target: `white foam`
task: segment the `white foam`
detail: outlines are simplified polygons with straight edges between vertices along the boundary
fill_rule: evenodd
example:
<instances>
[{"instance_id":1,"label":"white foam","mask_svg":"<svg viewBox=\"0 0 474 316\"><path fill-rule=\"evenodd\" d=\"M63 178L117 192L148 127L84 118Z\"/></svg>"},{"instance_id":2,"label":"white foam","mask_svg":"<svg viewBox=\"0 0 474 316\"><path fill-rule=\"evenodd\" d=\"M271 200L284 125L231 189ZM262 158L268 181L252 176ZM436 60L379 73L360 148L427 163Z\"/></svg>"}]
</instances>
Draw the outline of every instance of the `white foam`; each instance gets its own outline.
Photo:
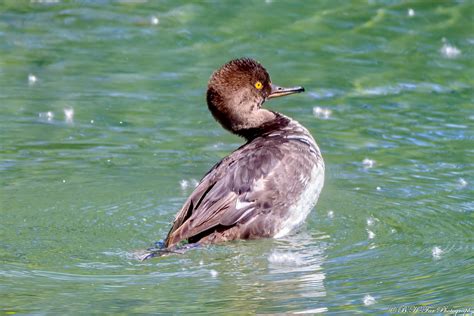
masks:
<instances>
[{"instance_id":1,"label":"white foam","mask_svg":"<svg viewBox=\"0 0 474 316\"><path fill-rule=\"evenodd\" d=\"M325 119L329 119L332 113L333 112L329 109L317 106L313 108L313 114L316 118Z\"/></svg>"},{"instance_id":2,"label":"white foam","mask_svg":"<svg viewBox=\"0 0 474 316\"><path fill-rule=\"evenodd\" d=\"M296 265L298 266L302 264L302 261L300 257L294 253L288 252L272 252L268 258L269 263L284 265Z\"/></svg>"},{"instance_id":3,"label":"white foam","mask_svg":"<svg viewBox=\"0 0 474 316\"><path fill-rule=\"evenodd\" d=\"M376 163L375 160L369 159L370 158L365 158L362 162L363 166L366 168L370 168L374 167L375 163Z\"/></svg>"},{"instance_id":4,"label":"white foam","mask_svg":"<svg viewBox=\"0 0 474 316\"><path fill-rule=\"evenodd\" d=\"M368 294L364 296L363 301L363 302L365 306L369 306L375 304L376 302L375 298L372 296Z\"/></svg>"},{"instance_id":5,"label":"white foam","mask_svg":"<svg viewBox=\"0 0 474 316\"><path fill-rule=\"evenodd\" d=\"M375 233L370 230L367 230L369 240L370 239L374 239L375 237Z\"/></svg>"},{"instance_id":6,"label":"white foam","mask_svg":"<svg viewBox=\"0 0 474 316\"><path fill-rule=\"evenodd\" d=\"M180 186L182 190L185 190L191 187L195 188L196 187L197 187L199 183L196 179L193 178L189 180L184 179L179 182Z\"/></svg>"}]
</instances>

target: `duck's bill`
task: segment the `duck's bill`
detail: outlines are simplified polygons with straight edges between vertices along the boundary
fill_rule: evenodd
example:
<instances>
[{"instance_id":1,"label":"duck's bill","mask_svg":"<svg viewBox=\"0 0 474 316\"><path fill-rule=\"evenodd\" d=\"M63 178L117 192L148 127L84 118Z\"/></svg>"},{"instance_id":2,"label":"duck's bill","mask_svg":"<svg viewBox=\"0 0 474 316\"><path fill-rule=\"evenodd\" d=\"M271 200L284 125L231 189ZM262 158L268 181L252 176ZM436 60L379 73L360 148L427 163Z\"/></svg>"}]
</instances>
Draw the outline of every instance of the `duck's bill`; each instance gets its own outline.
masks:
<instances>
[{"instance_id":1,"label":"duck's bill","mask_svg":"<svg viewBox=\"0 0 474 316\"><path fill-rule=\"evenodd\" d=\"M271 92L269 96L267 97L268 99L273 98L289 95L291 94L304 92L306 90L302 87L296 87L286 88L278 86L271 84Z\"/></svg>"}]
</instances>

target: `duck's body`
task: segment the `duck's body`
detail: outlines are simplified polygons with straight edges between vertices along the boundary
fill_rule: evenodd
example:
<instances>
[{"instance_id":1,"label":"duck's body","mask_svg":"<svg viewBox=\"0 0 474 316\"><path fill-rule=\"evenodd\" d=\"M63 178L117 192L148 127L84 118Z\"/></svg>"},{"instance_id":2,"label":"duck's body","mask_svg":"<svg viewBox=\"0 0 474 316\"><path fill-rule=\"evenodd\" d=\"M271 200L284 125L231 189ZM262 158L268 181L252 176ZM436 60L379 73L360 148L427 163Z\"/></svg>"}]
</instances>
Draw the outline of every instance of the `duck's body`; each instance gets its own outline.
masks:
<instances>
[{"instance_id":1,"label":"duck's body","mask_svg":"<svg viewBox=\"0 0 474 316\"><path fill-rule=\"evenodd\" d=\"M316 203L324 182L324 164L319 148L310 133L296 121L278 113L260 108L264 101L269 98L304 91L300 87L288 89L280 88L272 85L268 74L260 64L250 59L238 59L230 62L214 73L210 80L207 97L209 108L214 116L226 129L247 139L246 143L214 166L203 178L177 215L165 242L165 247L169 249L182 241L204 244L240 239L252 239L284 236L303 222Z\"/></svg>"}]
</instances>

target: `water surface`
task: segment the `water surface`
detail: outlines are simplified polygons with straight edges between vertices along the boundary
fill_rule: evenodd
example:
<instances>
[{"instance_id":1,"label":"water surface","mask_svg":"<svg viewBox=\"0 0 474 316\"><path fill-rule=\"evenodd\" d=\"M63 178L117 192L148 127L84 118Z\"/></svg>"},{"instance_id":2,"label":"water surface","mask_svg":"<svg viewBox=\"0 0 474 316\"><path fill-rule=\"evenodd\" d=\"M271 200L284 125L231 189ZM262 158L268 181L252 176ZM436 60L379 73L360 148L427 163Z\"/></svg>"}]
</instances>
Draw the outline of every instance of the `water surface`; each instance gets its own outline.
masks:
<instances>
[{"instance_id":1,"label":"water surface","mask_svg":"<svg viewBox=\"0 0 474 316\"><path fill-rule=\"evenodd\" d=\"M297 3L285 1L206 2L166 1L52 1L4 1L0 5L0 311L13 314L138 313L206 313L232 314L392 312L394 307L422 305L437 308L473 308L474 296L474 193L474 94L474 6L472 1L371 1L365 2L325 1ZM215 163L241 144L242 140L221 129L208 112L204 97L208 76L221 64L241 55L256 58L268 68L274 82L285 86L304 85L307 93L269 102L265 106L297 119L309 129L320 144L326 163L326 185L317 205L300 231L279 240L237 242L190 251L184 255L139 262L132 255L165 237L174 215L203 174Z\"/></svg>"}]
</instances>

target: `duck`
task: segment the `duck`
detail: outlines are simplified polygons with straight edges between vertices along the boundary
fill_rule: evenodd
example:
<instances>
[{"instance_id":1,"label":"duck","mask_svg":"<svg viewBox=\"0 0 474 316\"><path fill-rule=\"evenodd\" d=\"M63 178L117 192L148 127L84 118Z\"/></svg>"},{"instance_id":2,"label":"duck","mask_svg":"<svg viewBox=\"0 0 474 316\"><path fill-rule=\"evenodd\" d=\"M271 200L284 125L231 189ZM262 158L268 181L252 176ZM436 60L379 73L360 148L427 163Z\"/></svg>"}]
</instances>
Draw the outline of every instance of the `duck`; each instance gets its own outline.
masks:
<instances>
[{"instance_id":1,"label":"duck","mask_svg":"<svg viewBox=\"0 0 474 316\"><path fill-rule=\"evenodd\" d=\"M304 92L304 88L299 86L286 88L273 84L267 71L259 62L250 58L239 58L227 62L213 73L209 79L206 96L208 108L214 118L225 129L245 139L245 143L212 167L203 177L177 214L161 248L171 251L183 245L205 245L237 240L284 237L301 226L317 202L324 183L325 166L321 152L315 140L309 131L297 121L280 113L264 108L265 102L271 99Z\"/></svg>"}]
</instances>

